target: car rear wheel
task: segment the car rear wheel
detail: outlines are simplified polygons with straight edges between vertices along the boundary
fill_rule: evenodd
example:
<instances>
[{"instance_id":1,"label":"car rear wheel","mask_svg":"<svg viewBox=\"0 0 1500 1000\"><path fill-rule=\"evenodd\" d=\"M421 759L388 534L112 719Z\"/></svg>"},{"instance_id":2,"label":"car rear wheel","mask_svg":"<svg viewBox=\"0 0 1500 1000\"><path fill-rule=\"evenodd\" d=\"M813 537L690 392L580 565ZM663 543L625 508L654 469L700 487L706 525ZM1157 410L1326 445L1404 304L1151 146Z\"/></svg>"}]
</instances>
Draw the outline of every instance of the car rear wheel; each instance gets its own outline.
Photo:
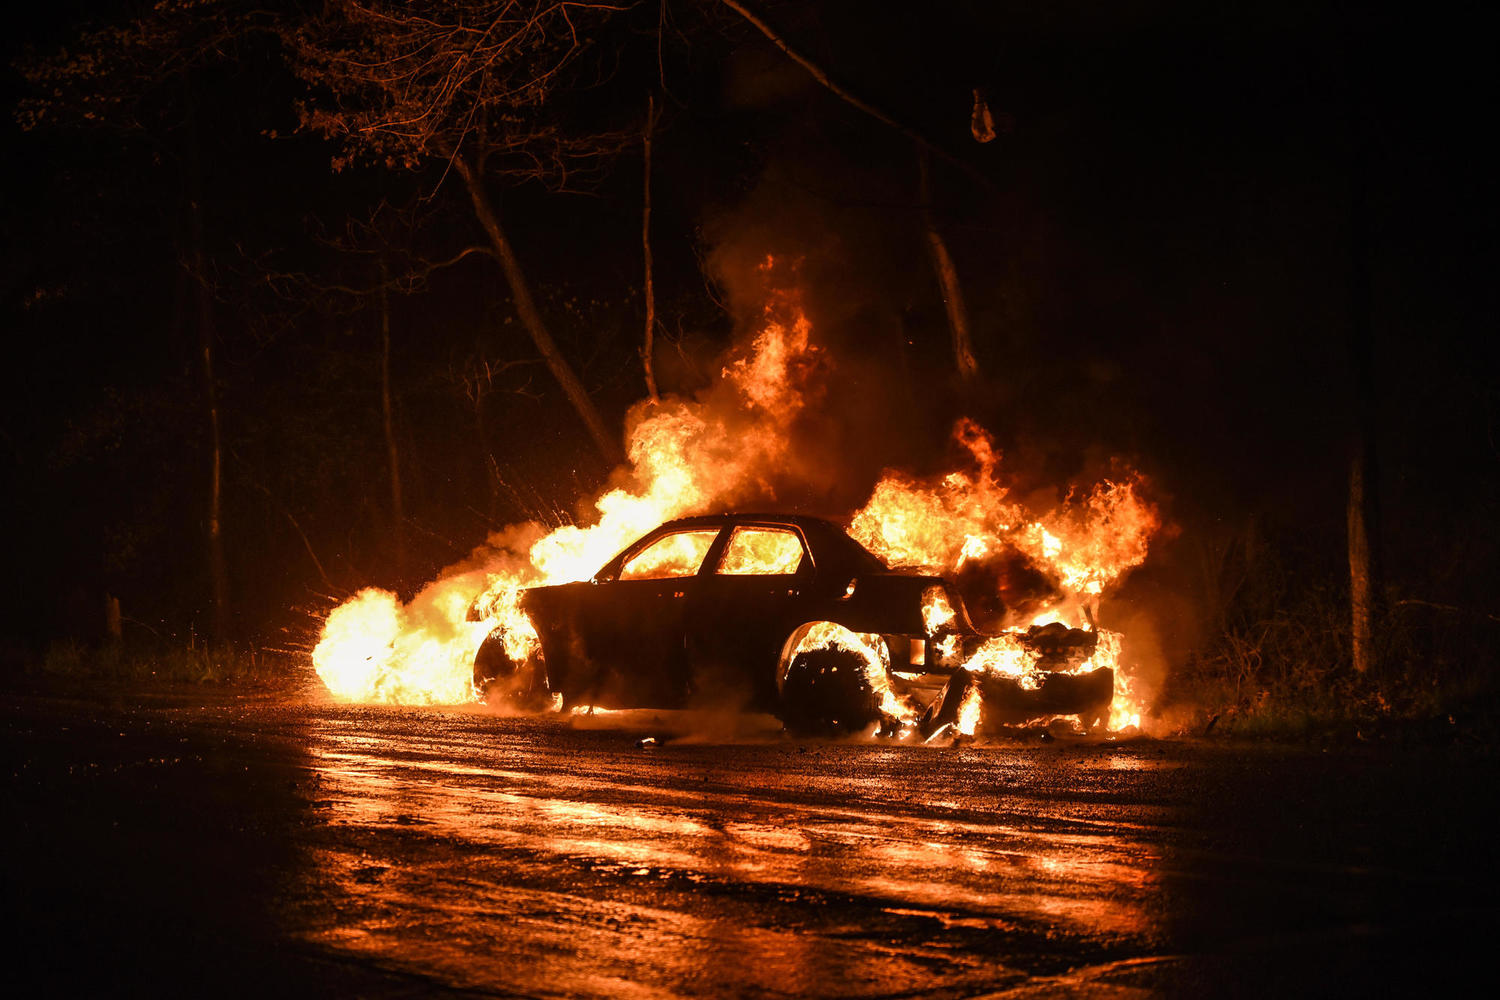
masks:
<instances>
[{"instance_id":1,"label":"car rear wheel","mask_svg":"<svg viewBox=\"0 0 1500 1000\"><path fill-rule=\"evenodd\" d=\"M540 650L536 649L522 659L514 658L507 648L505 628L497 626L486 638L476 654L473 669L474 687L480 699L488 704L526 711L540 710L551 705L551 695Z\"/></svg>"}]
</instances>

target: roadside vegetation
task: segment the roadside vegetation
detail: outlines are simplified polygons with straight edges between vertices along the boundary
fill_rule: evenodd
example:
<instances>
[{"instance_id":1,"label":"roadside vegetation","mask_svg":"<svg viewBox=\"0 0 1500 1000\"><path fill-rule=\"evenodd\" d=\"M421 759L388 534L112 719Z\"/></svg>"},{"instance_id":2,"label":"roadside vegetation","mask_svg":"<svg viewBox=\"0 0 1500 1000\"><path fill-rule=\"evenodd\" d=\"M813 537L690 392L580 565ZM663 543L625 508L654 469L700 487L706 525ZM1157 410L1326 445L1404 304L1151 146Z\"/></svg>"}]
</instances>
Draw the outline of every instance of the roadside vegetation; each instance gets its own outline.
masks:
<instances>
[{"instance_id":1,"label":"roadside vegetation","mask_svg":"<svg viewBox=\"0 0 1500 1000\"><path fill-rule=\"evenodd\" d=\"M178 685L232 686L249 690L301 688L315 679L305 656L224 642L208 643L195 638L184 644L179 641L121 642L88 643L73 639L54 642L29 662L26 675L34 679L114 683L147 686L155 684Z\"/></svg>"},{"instance_id":2,"label":"roadside vegetation","mask_svg":"<svg viewBox=\"0 0 1500 1000\"><path fill-rule=\"evenodd\" d=\"M1252 523L1230 539L1200 544L1198 588L1205 608L1204 640L1180 663L1172 666L1157 709L1185 733L1273 738L1324 735L1364 740L1416 737L1437 740L1492 739L1500 700L1496 655L1500 647L1500 619L1466 602L1461 592L1444 594L1444 601L1427 598L1441 583L1407 568L1388 577L1377 612L1373 662L1366 672L1354 669L1348 575L1333 545L1298 530L1257 531Z\"/></svg>"}]
</instances>

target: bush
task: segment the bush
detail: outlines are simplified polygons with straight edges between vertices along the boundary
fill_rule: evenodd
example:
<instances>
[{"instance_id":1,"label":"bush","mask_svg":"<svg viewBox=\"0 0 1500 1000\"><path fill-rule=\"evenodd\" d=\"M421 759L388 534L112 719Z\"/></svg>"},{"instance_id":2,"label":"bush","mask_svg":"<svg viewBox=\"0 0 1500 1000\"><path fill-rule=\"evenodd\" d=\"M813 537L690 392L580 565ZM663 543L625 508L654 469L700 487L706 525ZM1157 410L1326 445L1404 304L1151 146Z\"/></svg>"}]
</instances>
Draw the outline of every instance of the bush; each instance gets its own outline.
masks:
<instances>
[{"instance_id":1,"label":"bush","mask_svg":"<svg viewBox=\"0 0 1500 1000\"><path fill-rule=\"evenodd\" d=\"M246 647L230 643L207 643L192 641L185 645L159 641L144 645L108 643L92 647L71 639L52 643L35 666L34 672L54 677L140 683L237 684L259 686L280 686L304 680L309 670L302 658L288 653Z\"/></svg>"},{"instance_id":2,"label":"bush","mask_svg":"<svg viewBox=\"0 0 1500 1000\"><path fill-rule=\"evenodd\" d=\"M1492 719L1494 706L1500 703L1496 650L1500 648L1500 622L1488 615L1405 596L1397 588L1388 588L1377 630L1376 668L1363 675L1353 671L1347 569L1326 546L1319 552L1296 536L1257 537L1252 524L1234 538L1203 546L1201 591L1208 606L1205 639L1170 677L1161 697L1161 708L1189 709L1187 727L1205 728L1216 719L1216 729L1244 735L1292 735L1343 728L1365 735L1384 723Z\"/></svg>"}]
</instances>

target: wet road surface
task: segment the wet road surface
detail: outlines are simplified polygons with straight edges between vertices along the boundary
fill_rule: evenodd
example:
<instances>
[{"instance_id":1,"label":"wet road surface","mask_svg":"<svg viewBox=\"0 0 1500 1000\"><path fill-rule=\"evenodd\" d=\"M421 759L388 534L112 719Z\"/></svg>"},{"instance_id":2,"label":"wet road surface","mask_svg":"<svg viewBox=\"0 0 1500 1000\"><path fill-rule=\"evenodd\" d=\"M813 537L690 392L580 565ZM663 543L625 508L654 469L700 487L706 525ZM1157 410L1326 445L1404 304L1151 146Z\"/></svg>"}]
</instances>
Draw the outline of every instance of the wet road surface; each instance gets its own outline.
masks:
<instances>
[{"instance_id":1,"label":"wet road surface","mask_svg":"<svg viewBox=\"0 0 1500 1000\"><path fill-rule=\"evenodd\" d=\"M1193 996L1423 992L1458 986L1487 964L1495 913L1494 763L1486 753L1381 747L1332 750L1156 741L1087 744L1013 742L961 748L760 739L726 742L721 729L638 748L640 718L584 724L438 709L407 710L223 699L213 704L7 695L0 699L5 768L4 886L12 983L57 991L396 996L774 997Z\"/></svg>"}]
</instances>

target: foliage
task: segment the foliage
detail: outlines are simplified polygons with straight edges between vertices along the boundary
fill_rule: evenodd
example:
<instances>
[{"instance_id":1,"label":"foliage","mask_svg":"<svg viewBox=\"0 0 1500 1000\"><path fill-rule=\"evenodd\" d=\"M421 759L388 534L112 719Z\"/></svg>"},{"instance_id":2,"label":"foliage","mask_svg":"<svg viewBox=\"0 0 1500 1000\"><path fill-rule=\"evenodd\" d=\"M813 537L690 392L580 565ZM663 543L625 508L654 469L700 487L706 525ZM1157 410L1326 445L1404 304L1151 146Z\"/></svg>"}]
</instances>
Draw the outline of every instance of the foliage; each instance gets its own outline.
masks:
<instances>
[{"instance_id":1,"label":"foliage","mask_svg":"<svg viewBox=\"0 0 1500 1000\"><path fill-rule=\"evenodd\" d=\"M146 8L79 33L72 44L50 52L28 51L15 66L29 85L29 93L17 103L16 119L25 131L48 126L84 125L126 133L148 133L158 129L158 104L175 100L186 90L185 77L210 65L240 58L247 46L264 37L270 14L237 0L158 0Z\"/></svg>"},{"instance_id":2,"label":"foliage","mask_svg":"<svg viewBox=\"0 0 1500 1000\"><path fill-rule=\"evenodd\" d=\"M1179 719L1185 729L1223 734L1281 736L1320 732L1346 732L1366 738L1383 729L1431 719L1452 726L1456 721L1487 713L1500 693L1493 653L1500 645L1500 624L1490 616L1404 597L1395 586L1388 591L1379 630L1378 668L1362 676L1352 668L1347 570L1324 545L1318 558L1319 539L1286 527L1264 531L1250 527L1230 540L1204 544L1199 588L1209 612L1204 641L1170 677L1161 699L1162 713Z\"/></svg>"},{"instance_id":3,"label":"foliage","mask_svg":"<svg viewBox=\"0 0 1500 1000\"><path fill-rule=\"evenodd\" d=\"M311 675L303 659L287 654L226 643L206 643L192 639L186 644L162 641L139 644L109 644L90 646L73 639L52 643L32 669L35 674L52 678L104 682L217 684L281 687L309 682Z\"/></svg>"},{"instance_id":4,"label":"foliage","mask_svg":"<svg viewBox=\"0 0 1500 1000\"><path fill-rule=\"evenodd\" d=\"M595 173L636 137L633 132L601 130L571 131L561 124L568 112L575 121L581 113L569 93L596 88L608 78L610 59L598 42L610 19L629 7L539 0L444 0L418 5L382 0L372 3L332 0L320 16L288 24L281 34L297 74L309 87L309 96L299 104L301 126L336 141L342 151L332 161L336 171L359 161L416 170L427 157L448 158L463 149L478 155L482 168L518 176L543 178L562 188L579 175Z\"/></svg>"}]
</instances>

